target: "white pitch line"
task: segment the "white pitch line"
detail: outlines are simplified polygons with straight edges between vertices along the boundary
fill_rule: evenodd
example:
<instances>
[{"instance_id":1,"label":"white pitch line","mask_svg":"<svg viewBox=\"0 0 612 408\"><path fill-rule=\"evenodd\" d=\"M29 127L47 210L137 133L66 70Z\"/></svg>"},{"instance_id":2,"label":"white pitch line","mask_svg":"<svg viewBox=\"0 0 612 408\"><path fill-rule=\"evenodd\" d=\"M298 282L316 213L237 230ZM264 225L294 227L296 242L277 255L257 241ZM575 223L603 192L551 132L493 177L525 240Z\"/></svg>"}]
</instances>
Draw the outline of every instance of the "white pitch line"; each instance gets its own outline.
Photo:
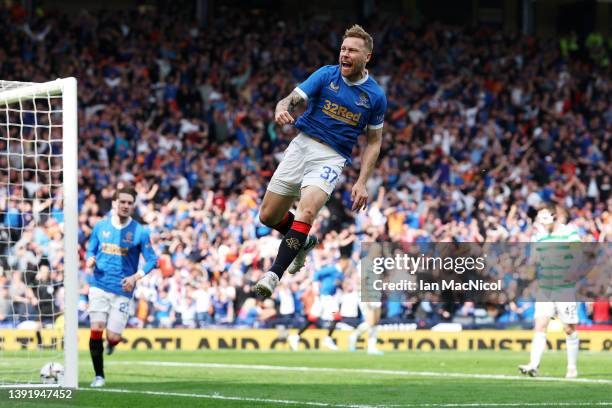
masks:
<instances>
[{"instance_id":1,"label":"white pitch line","mask_svg":"<svg viewBox=\"0 0 612 408\"><path fill-rule=\"evenodd\" d=\"M526 402L518 403L419 403L399 404L383 405L341 404L307 401L273 399L229 396L218 394L203 394L171 392L152 391L121 389L105 388L80 388L79 391L89 391L113 393L122 393L161 396L195 398L238 401L264 403L269 403L283 405L292 405L345 408L366 408L399 407L450 408L498 407L571 407L586 406L590 407L597 406L612 406L612 401L608 402L553 402L531 403Z\"/></svg>"},{"instance_id":2,"label":"white pitch line","mask_svg":"<svg viewBox=\"0 0 612 408\"><path fill-rule=\"evenodd\" d=\"M410 371L396 370L345 368L310 367L294 366L258 365L234 364L210 363L169 362L164 361L125 361L121 362L112 362L109 364L126 365L136 365L178 367L207 368L242 369L273 371L323 372L335 372L384 375L449 378L472 379L516 380L521 381L537 381L560 382L582 383L595 384L612 384L612 380L604 379L595 379L583 378L569 379L558 377L533 377L517 376L498 374L483 374L448 372Z\"/></svg>"}]
</instances>

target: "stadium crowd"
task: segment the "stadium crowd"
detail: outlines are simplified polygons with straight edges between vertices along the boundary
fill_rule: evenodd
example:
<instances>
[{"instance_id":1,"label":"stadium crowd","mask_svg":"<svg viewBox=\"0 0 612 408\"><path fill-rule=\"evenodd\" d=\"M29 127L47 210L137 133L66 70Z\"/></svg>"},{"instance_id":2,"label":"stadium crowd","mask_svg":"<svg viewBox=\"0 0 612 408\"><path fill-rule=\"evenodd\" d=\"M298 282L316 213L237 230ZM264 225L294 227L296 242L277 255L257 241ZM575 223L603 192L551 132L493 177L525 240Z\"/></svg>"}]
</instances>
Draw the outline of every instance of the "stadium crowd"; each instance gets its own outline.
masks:
<instances>
[{"instance_id":1,"label":"stadium crowd","mask_svg":"<svg viewBox=\"0 0 612 408\"><path fill-rule=\"evenodd\" d=\"M355 299L359 291L358 265L361 241L529 242L536 209L550 201L563 207L584 241L612 242L612 87L609 62L611 42L582 40L576 47L560 47L559 42L480 27L451 27L436 23L415 27L401 17L375 17L363 24L375 36L374 55L368 70L387 92L388 104L380 162L367 185L372 202L366 212L350 213L350 189L360 167L359 148L314 228L322 242L299 274L284 277L274 297L265 301L254 296L252 287L272 263L280 241L277 233L258 222L258 205L282 152L297 131L292 126L278 127L272 122L275 103L320 66L335 63L345 23L291 18L248 10L221 9L206 26L197 26L185 12L141 8L127 12L84 12L71 16L38 9L28 24L18 2L11 7L0 6L0 78L33 82L74 75L79 80L79 242L82 253L80 319L85 325L89 276L84 269L84 249L94 224L111 210L111 194L118 184L133 184L137 190L137 218L149 225L160 267L138 283L132 327L204 327L215 325L267 327L279 324L296 325L313 309L319 285L313 284L315 271L334 265L344 276L336 295L342 300ZM35 179L23 187L13 179L24 171L0 173L0 202L3 226L0 253L0 325L11 326L29 314L55 315L62 310L61 196ZM503 305L447 304L433 296L384 301L383 323L416 323L420 328L454 320L470 326L532 325L533 301L515 297ZM588 325L612 321L609 298L581 305L581 322ZM0 133L0 168L12 168L7 137Z\"/></svg>"}]
</instances>

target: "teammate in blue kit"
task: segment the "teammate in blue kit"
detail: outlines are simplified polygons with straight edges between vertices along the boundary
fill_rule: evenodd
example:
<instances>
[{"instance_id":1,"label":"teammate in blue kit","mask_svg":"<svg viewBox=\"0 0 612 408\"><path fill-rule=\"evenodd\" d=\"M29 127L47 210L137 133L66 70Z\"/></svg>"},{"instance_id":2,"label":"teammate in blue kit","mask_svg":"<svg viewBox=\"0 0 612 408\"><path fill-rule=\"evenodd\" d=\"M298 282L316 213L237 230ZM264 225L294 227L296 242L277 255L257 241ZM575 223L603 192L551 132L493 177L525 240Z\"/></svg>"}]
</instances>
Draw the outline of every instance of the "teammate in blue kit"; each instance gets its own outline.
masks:
<instances>
[{"instance_id":1,"label":"teammate in blue kit","mask_svg":"<svg viewBox=\"0 0 612 408\"><path fill-rule=\"evenodd\" d=\"M332 337L339 319L339 304L337 294L344 279L344 275L333 261L332 256L324 260L324 265L315 272L313 278L313 284L315 284L315 293L318 292L319 300L319 311L313 314L312 309L310 315L317 318L313 323L307 319L304 324L299 330L297 334L291 335L287 339L291 349L295 351L298 347L301 335L314 323L316 327L321 328L325 326L329 332L323 342L324 347L337 352L338 348Z\"/></svg>"},{"instance_id":2,"label":"teammate in blue kit","mask_svg":"<svg viewBox=\"0 0 612 408\"><path fill-rule=\"evenodd\" d=\"M152 247L147 229L131 218L137 193L131 188L120 188L115 193L113 200L113 210L111 215L107 216L95 224L88 244L86 265L88 270L94 270L89 292L89 313L91 325L91 331L89 347L96 377L91 384L92 388L105 386L103 363L103 330L107 329L107 354L111 354L116 346L121 340L121 335L128 321L131 299L136 282L157 266L157 256ZM140 254L142 254L146 262L142 270L138 270Z\"/></svg>"},{"instance_id":3,"label":"teammate in blue kit","mask_svg":"<svg viewBox=\"0 0 612 408\"><path fill-rule=\"evenodd\" d=\"M339 65L321 67L277 104L275 111L275 122L279 125L294 124L301 132L289 145L281 162L270 182L260 210L260 221L284 235L277 257L272 267L256 285L255 289L261 296L270 297L286 269L292 275L304 265L306 254L317 245L317 237L308 235L316 216L330 196L346 163L351 161L352 150L360 134L366 131L367 143L363 153L359 177L352 189L353 210L366 209L368 197L366 183L374 168L380 151L386 101L385 94L373 78L369 76L366 66L372 55L373 43L372 37L359 25L355 25L345 31L339 57ZM308 102L305 113L295 122L290 112L298 105ZM295 215L289 211L298 197L299 201Z\"/></svg>"}]
</instances>

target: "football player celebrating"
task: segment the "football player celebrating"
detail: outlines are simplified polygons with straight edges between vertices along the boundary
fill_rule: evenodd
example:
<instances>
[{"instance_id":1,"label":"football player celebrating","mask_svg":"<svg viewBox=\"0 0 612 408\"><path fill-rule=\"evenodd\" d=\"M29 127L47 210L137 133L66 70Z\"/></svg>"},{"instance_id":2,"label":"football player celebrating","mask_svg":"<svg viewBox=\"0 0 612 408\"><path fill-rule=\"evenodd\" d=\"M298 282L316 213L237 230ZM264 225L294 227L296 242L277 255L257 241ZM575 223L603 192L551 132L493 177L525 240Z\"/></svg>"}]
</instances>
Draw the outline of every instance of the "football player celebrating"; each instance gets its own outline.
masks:
<instances>
[{"instance_id":1,"label":"football player celebrating","mask_svg":"<svg viewBox=\"0 0 612 408\"><path fill-rule=\"evenodd\" d=\"M289 145L281 162L270 181L260 209L260 221L284 235L275 261L271 268L255 286L256 292L265 297L271 296L284 272L295 273L303 266L307 253L317 245L317 238L308 234L318 213L328 199L340 177L344 165L350 161L353 148L360 134L366 132L367 144L363 152L359 176L352 189L352 210L366 209L368 197L366 183L373 170L380 151L384 118L387 103L385 94L375 80L369 76L366 66L372 55L373 45L372 37L358 24L345 31L340 51L338 65L326 66L319 69L277 104L275 112L275 122L281 126L295 123L300 133ZM296 122L290 112L298 105L308 102L305 112ZM297 210L295 214L289 211L298 197Z\"/></svg>"},{"instance_id":2,"label":"football player celebrating","mask_svg":"<svg viewBox=\"0 0 612 408\"><path fill-rule=\"evenodd\" d=\"M121 340L121 335L128 321L131 299L136 282L157 266L157 256L152 247L147 229L139 223L131 218L133 212L136 195L135 189L125 187L117 190L113 196L113 212L95 224L88 243L86 265L88 270L94 271L89 292L89 311L91 326L91 332L89 345L91 357L96 377L91 384L92 388L105 386L105 378L103 364L103 332L106 327L107 353L111 354L115 347ZM142 253L146 262L142 270L138 270L139 259Z\"/></svg>"}]
</instances>

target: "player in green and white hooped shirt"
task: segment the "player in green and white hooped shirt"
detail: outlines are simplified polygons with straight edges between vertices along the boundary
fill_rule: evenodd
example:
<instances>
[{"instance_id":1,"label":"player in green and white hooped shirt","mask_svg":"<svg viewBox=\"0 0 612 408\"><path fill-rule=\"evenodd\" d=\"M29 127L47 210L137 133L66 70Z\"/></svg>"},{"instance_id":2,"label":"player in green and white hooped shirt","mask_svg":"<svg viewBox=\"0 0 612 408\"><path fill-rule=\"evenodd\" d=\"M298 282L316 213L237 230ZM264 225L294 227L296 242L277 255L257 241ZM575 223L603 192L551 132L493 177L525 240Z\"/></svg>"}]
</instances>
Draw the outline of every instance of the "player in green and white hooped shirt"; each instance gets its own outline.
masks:
<instances>
[{"instance_id":1,"label":"player in green and white hooped shirt","mask_svg":"<svg viewBox=\"0 0 612 408\"><path fill-rule=\"evenodd\" d=\"M567 279L576 265L576 254L571 252L571 245L546 245L546 243L564 243L581 242L575 229L555 219L561 210L557 209L553 206L547 206L539 210L535 221L543 229L531 239L539 245L534 245L536 264L539 269L538 283L540 292L544 291L553 299L565 299L564 291L574 291L574 283L568 283ZM550 318L558 317L564 325L564 330L566 334L566 344L568 364L566 378L577 378L576 364L579 345L579 341L576 326L578 322L576 302L556 301L537 301L535 308L535 332L531 344L530 364L519 366L520 373L534 377L538 375L538 368L542 355L546 348L546 332Z\"/></svg>"}]
</instances>

